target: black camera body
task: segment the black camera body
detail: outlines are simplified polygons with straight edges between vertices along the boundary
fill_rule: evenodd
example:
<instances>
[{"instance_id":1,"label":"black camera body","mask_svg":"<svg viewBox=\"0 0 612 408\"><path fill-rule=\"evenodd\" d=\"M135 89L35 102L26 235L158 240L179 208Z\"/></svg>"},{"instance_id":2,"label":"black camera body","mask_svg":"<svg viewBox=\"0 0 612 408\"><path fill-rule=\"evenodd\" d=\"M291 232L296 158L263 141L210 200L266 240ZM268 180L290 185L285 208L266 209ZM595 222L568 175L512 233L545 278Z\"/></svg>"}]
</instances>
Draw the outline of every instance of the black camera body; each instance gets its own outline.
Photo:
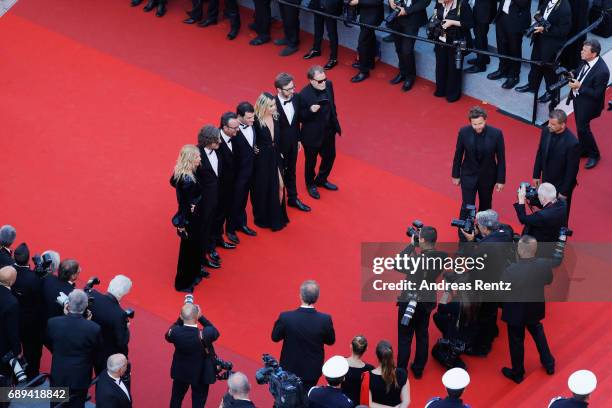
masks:
<instances>
[{"instance_id":1,"label":"black camera body","mask_svg":"<svg viewBox=\"0 0 612 408\"><path fill-rule=\"evenodd\" d=\"M539 200L537 188L533 186L528 182L521 182L519 186L519 189L523 187L525 187L525 193L526 191L525 197L528 202L531 206L541 207L541 204Z\"/></svg>"},{"instance_id":2,"label":"black camera body","mask_svg":"<svg viewBox=\"0 0 612 408\"><path fill-rule=\"evenodd\" d=\"M83 314L84 317L87 317L88 313L91 313L91 309L95 300L94 296L92 295L92 291L95 286L100 284L100 279L94 276L89 279L85 285L83 289L83 290L88 296L88 305L84 313Z\"/></svg>"},{"instance_id":3,"label":"black camera body","mask_svg":"<svg viewBox=\"0 0 612 408\"><path fill-rule=\"evenodd\" d=\"M401 9L406 7L407 5L406 1L404 0L393 0L393 1L395 5L399 9L392 9L391 13L385 17L384 21L386 25L388 25L392 23L398 16L401 11Z\"/></svg>"},{"instance_id":4,"label":"black camera body","mask_svg":"<svg viewBox=\"0 0 612 408\"><path fill-rule=\"evenodd\" d=\"M41 257L39 254L35 254L32 258L34 265L34 271L38 277L44 277L50 273L50 268L52 264L52 258L50 254L45 254Z\"/></svg>"},{"instance_id":5,"label":"black camera body","mask_svg":"<svg viewBox=\"0 0 612 408\"><path fill-rule=\"evenodd\" d=\"M269 390L274 399L274 408L296 408L304 406L303 384L301 379L294 374L283 370L276 359L269 354L262 354L262 360L265 366L257 370L255 374L256 380L258 384L269 384Z\"/></svg>"},{"instance_id":6,"label":"black camera body","mask_svg":"<svg viewBox=\"0 0 612 408\"><path fill-rule=\"evenodd\" d=\"M428 39L432 40L436 40L440 37L444 35L444 29L442 26L443 20L439 18L437 13L434 13L428 21L426 25L426 34Z\"/></svg>"},{"instance_id":7,"label":"black camera body","mask_svg":"<svg viewBox=\"0 0 612 408\"><path fill-rule=\"evenodd\" d=\"M414 246L417 247L419 246L419 234L421 229L424 225L422 221L418 220L413 220L412 225L407 228L406 234L411 240L414 236Z\"/></svg>"},{"instance_id":8,"label":"black camera body","mask_svg":"<svg viewBox=\"0 0 612 408\"><path fill-rule=\"evenodd\" d=\"M126 320L129 319L133 319L135 315L135 311L133 309L129 308L127 309L125 309L124 312Z\"/></svg>"},{"instance_id":9,"label":"black camera body","mask_svg":"<svg viewBox=\"0 0 612 408\"><path fill-rule=\"evenodd\" d=\"M233 370L233 363L228 361L223 360L216 356L215 357L215 373L217 380L227 380L232 373L233 373L232 368Z\"/></svg>"},{"instance_id":10,"label":"black camera body","mask_svg":"<svg viewBox=\"0 0 612 408\"><path fill-rule=\"evenodd\" d=\"M467 204L462 211L462 218L458 219L453 219L451 222L451 226L459 228L465 231L466 233L471 234L474 232L475 223L476 215L476 206L471 204Z\"/></svg>"},{"instance_id":11,"label":"black camera body","mask_svg":"<svg viewBox=\"0 0 612 408\"><path fill-rule=\"evenodd\" d=\"M567 85L573 78L573 73L568 70L564 67L560 66L555 69L555 76L560 77L559 81L551 85L548 89L549 92L554 92L563 87Z\"/></svg>"},{"instance_id":12,"label":"black camera body","mask_svg":"<svg viewBox=\"0 0 612 408\"><path fill-rule=\"evenodd\" d=\"M538 13L537 12L534 16L534 22L525 32L525 37L530 38L532 37L535 32L536 28L543 27L545 32L549 31L550 27L551 29L551 24L548 20L544 19L542 15Z\"/></svg>"},{"instance_id":13,"label":"black camera body","mask_svg":"<svg viewBox=\"0 0 612 408\"><path fill-rule=\"evenodd\" d=\"M18 384L25 384L27 380L27 376L25 372L25 368L27 364L24 359L14 355L13 351L10 351L2 357L1 362L10 366L13 373Z\"/></svg>"},{"instance_id":14,"label":"black camera body","mask_svg":"<svg viewBox=\"0 0 612 408\"><path fill-rule=\"evenodd\" d=\"M562 227L560 230L558 239L553 250L552 257L557 266L562 262L565 252L565 248L567 244L567 238L573 236L573 231L566 227Z\"/></svg>"}]
</instances>

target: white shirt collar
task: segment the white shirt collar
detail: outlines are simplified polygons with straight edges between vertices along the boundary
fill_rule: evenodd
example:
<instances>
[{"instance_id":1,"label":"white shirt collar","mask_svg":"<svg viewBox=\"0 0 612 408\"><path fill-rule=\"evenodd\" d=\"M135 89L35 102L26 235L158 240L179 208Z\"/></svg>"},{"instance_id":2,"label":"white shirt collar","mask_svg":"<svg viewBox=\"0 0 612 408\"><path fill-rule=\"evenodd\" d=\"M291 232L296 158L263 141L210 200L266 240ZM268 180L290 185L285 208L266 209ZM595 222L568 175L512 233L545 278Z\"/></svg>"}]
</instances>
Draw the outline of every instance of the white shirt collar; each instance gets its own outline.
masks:
<instances>
[{"instance_id":1,"label":"white shirt collar","mask_svg":"<svg viewBox=\"0 0 612 408\"><path fill-rule=\"evenodd\" d=\"M193 327L197 328L198 327L197 324L190 324L184 323L184 326L187 327Z\"/></svg>"},{"instance_id":2,"label":"white shirt collar","mask_svg":"<svg viewBox=\"0 0 612 408\"><path fill-rule=\"evenodd\" d=\"M215 151L209 148L205 147L204 149L207 154L208 155L212 155L212 152Z\"/></svg>"}]
</instances>

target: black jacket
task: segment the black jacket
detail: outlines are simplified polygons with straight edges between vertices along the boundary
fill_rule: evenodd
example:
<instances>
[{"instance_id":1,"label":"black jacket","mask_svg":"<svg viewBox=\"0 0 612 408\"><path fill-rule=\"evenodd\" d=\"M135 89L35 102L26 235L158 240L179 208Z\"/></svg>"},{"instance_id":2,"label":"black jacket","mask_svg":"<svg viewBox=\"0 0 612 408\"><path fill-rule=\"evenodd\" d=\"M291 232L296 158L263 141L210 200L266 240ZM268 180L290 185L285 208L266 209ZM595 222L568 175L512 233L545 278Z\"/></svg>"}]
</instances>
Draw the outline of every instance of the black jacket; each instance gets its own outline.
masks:
<instances>
[{"instance_id":1,"label":"black jacket","mask_svg":"<svg viewBox=\"0 0 612 408\"><path fill-rule=\"evenodd\" d=\"M219 199L220 178L222 175L222 161L219 157L218 153L215 151L211 154L217 155L218 161L218 176L214 171L207 157L207 153L203 147L198 146L201 154L201 163L196 172L196 177L201 189L202 199L200 203L201 215L204 217L208 217L218 205Z\"/></svg>"},{"instance_id":2,"label":"black jacket","mask_svg":"<svg viewBox=\"0 0 612 408\"><path fill-rule=\"evenodd\" d=\"M566 196L571 192L577 183L576 178L579 170L580 150L580 146L578 140L568 128L560 134L553 134L546 128L542 130L540 141L536 155L533 172L533 178L538 179L542 178L542 182L548 182L554 185L557 190L557 192ZM551 148L552 137L558 138L553 148Z\"/></svg>"},{"instance_id":3,"label":"black jacket","mask_svg":"<svg viewBox=\"0 0 612 408\"><path fill-rule=\"evenodd\" d=\"M503 272L502 279L503 281L511 284L511 292L506 293L511 301L503 303L502 308L502 320L511 325L517 326L536 323L545 317L544 287L553 281L552 263L549 259L535 258L528 259L521 259L511 265Z\"/></svg>"},{"instance_id":4,"label":"black jacket","mask_svg":"<svg viewBox=\"0 0 612 408\"><path fill-rule=\"evenodd\" d=\"M37 321L45 319L43 304L42 285L42 279L32 270L26 266L19 266L15 264L14 266L17 271L17 278L11 289L19 303L20 309L20 317L22 324L26 324L30 325Z\"/></svg>"},{"instance_id":5,"label":"black jacket","mask_svg":"<svg viewBox=\"0 0 612 408\"><path fill-rule=\"evenodd\" d=\"M505 184L506 175L505 150L503 134L500 130L490 126L486 126L482 134L477 135L470 125L460 129L457 140L457 144L453 161L452 174L452 178L460 178L461 184L467 188L474 188L478 183L482 183L486 185L493 185L497 183ZM484 137L482 147L481 157L479 157L476 145L476 137Z\"/></svg>"},{"instance_id":6,"label":"black jacket","mask_svg":"<svg viewBox=\"0 0 612 408\"><path fill-rule=\"evenodd\" d=\"M550 203L542 209L532 214L527 215L525 206L515 203L514 207L520 223L525 226L523 233L533 236L539 243L549 242L548 243L556 242L559 236L560 228L566 225L567 215L566 203L562 200L558 200L553 203ZM539 246L538 253L541 253Z\"/></svg>"},{"instance_id":7,"label":"black jacket","mask_svg":"<svg viewBox=\"0 0 612 408\"><path fill-rule=\"evenodd\" d=\"M596 64L590 68L590 72L583 78L581 86L579 90L579 94L573 98L575 114L577 123L580 121L588 121L600 116L605 104L605 94L610 77L610 71L604 60L600 57ZM576 71L574 76L577 78L582 66Z\"/></svg>"},{"instance_id":8,"label":"black jacket","mask_svg":"<svg viewBox=\"0 0 612 408\"><path fill-rule=\"evenodd\" d=\"M527 29L530 25L531 19L531 15L530 11L531 7L531 0L512 0L509 8L509 12L508 16L510 29L514 32L521 32ZM498 10L495 19L498 20L503 13L503 5L505 0L499 0Z\"/></svg>"},{"instance_id":9,"label":"black jacket","mask_svg":"<svg viewBox=\"0 0 612 408\"><path fill-rule=\"evenodd\" d=\"M56 386L64 386L81 390L89 388L92 378L92 371L96 353L101 344L101 329L97 323L85 319L81 314L71 314L54 317L47 322L47 345L52 353L51 374L51 385Z\"/></svg>"},{"instance_id":10,"label":"black jacket","mask_svg":"<svg viewBox=\"0 0 612 408\"><path fill-rule=\"evenodd\" d=\"M420 27L426 24L428 20L427 13L427 8L430 4L432 0L413 0L411 6L405 8L406 15L404 16L398 17L398 19L405 19L407 25L414 27Z\"/></svg>"},{"instance_id":11,"label":"black jacket","mask_svg":"<svg viewBox=\"0 0 612 408\"><path fill-rule=\"evenodd\" d=\"M102 337L102 344L99 353L98 363L105 367L107 358L112 354L121 353L128 357L128 345L130 337L130 333L127 324L127 318L117 299L112 295L108 293L102 294L94 290L90 293L94 300L91 308L93 321L100 325Z\"/></svg>"},{"instance_id":12,"label":"black jacket","mask_svg":"<svg viewBox=\"0 0 612 408\"><path fill-rule=\"evenodd\" d=\"M450 44L456 41L465 40L468 47L471 47L472 41L470 29L474 27L474 20L473 13L468 0L457 0L457 6L449 11L446 17L443 16L444 12L444 6L440 3L436 3L434 12L438 14L438 19L443 20L450 20L459 21L461 25L460 27L452 26L445 30L446 38L446 42ZM444 49L448 51L449 49L445 47ZM438 44L436 47L440 47Z\"/></svg>"},{"instance_id":13,"label":"black jacket","mask_svg":"<svg viewBox=\"0 0 612 408\"><path fill-rule=\"evenodd\" d=\"M398 272L406 273L405 279L410 282L414 282L418 289L424 280L431 284L436 282L442 272L442 269L430 268L419 268L416 270L403 271L398 267ZM421 290L417 290L418 300L416 310L425 313L429 313L435 308L437 300L435 291ZM409 246L399 254L402 256L406 254L413 257L434 258L441 258L443 265L445 259L449 256L447 253L433 249L431 250L424 250L419 253L412 252L414 246ZM398 299L399 315L403 316L408 304L405 300L407 300L412 291L407 290L402 293Z\"/></svg>"},{"instance_id":14,"label":"black jacket","mask_svg":"<svg viewBox=\"0 0 612 408\"><path fill-rule=\"evenodd\" d=\"M311 382L319 379L324 361L324 345L333 345L335 341L335 333L331 316L317 311L313 308L301 307L293 311L282 312L273 327L271 338L275 342L283 341L280 364L284 369L297 375L304 381Z\"/></svg>"},{"instance_id":15,"label":"black jacket","mask_svg":"<svg viewBox=\"0 0 612 408\"><path fill-rule=\"evenodd\" d=\"M500 226L500 228L492 232L476 243L470 253L473 258L483 257L484 269L473 269L470 273L470 277L472 281L477 279L487 282L497 282L500 278L504 270L510 263L514 261L513 231L508 227L504 226ZM484 293L479 294L484 295Z\"/></svg>"},{"instance_id":16,"label":"black jacket","mask_svg":"<svg viewBox=\"0 0 612 408\"><path fill-rule=\"evenodd\" d=\"M300 110L300 100L299 95L294 95L290 102L294 109L294 113L291 124L288 119L283 109L283 104L277 95L275 99L277 107L279 127L281 135L280 138L280 147L283 154L289 150L291 146L301 140L300 137L300 120L299 116Z\"/></svg>"},{"instance_id":17,"label":"black jacket","mask_svg":"<svg viewBox=\"0 0 612 408\"><path fill-rule=\"evenodd\" d=\"M243 133L242 132L242 128L232 140L234 160L235 184L237 185L247 183L249 183L252 177L255 157L254 148L249 143ZM255 130L252 127L253 133L253 145L256 145Z\"/></svg>"},{"instance_id":18,"label":"black jacket","mask_svg":"<svg viewBox=\"0 0 612 408\"><path fill-rule=\"evenodd\" d=\"M547 20L551 25L550 29L540 34L534 34L534 38L540 38L538 39L545 42L542 44L555 49L555 53L563 44L567 38L572 26L572 17L571 8L568 0L560 0L554 7L547 19ZM537 12L543 17L548 1L545 1Z\"/></svg>"},{"instance_id":19,"label":"black jacket","mask_svg":"<svg viewBox=\"0 0 612 408\"><path fill-rule=\"evenodd\" d=\"M173 344L175 348L171 369L171 378L186 383L199 385L212 384L216 381L214 360L215 362L214 350L212 343L217 340L220 334L216 328L207 320L201 316L199 322L203 327L201 331L198 327L184 326L182 321L179 318L170 328L165 337L167 341Z\"/></svg>"},{"instance_id":20,"label":"black jacket","mask_svg":"<svg viewBox=\"0 0 612 408\"><path fill-rule=\"evenodd\" d=\"M74 289L74 285L65 281L61 281L54 275L47 275L43 280L43 292L46 315L47 319L58 316L64 316L64 308L57 302L57 297L61 291L67 296Z\"/></svg>"},{"instance_id":21,"label":"black jacket","mask_svg":"<svg viewBox=\"0 0 612 408\"><path fill-rule=\"evenodd\" d=\"M4 247L0 247L0 268L6 266L8 266L13 265L14 261L12 254L9 249L8 249Z\"/></svg>"},{"instance_id":22,"label":"black jacket","mask_svg":"<svg viewBox=\"0 0 612 408\"><path fill-rule=\"evenodd\" d=\"M496 5L497 0L475 0L473 11L474 19L475 23L484 24L490 24L493 20L495 16L497 10Z\"/></svg>"},{"instance_id":23,"label":"black jacket","mask_svg":"<svg viewBox=\"0 0 612 408\"><path fill-rule=\"evenodd\" d=\"M11 350L16 357L20 354L21 350L19 330L20 323L19 316L19 305L18 301L8 288L0 285L0 358L4 357ZM0 374L9 375L12 371L8 365L0 362Z\"/></svg>"},{"instance_id":24,"label":"black jacket","mask_svg":"<svg viewBox=\"0 0 612 408\"><path fill-rule=\"evenodd\" d=\"M312 105L319 104L319 98L315 89L312 85L308 85L303 88L299 95L300 99L300 107L299 116L302 123L301 134L302 145L309 147L320 147L324 139L326 130L341 134L341 128L337 116L333 87L332 82L328 79L324 95L328 100L330 112L330 120L327 124L323 119L321 115L324 109L323 105L317 112L313 113L310 109Z\"/></svg>"},{"instance_id":25,"label":"black jacket","mask_svg":"<svg viewBox=\"0 0 612 408\"><path fill-rule=\"evenodd\" d=\"M383 21L384 17L384 0L360 0L357 6L359 14L359 21L366 24L378 26Z\"/></svg>"},{"instance_id":26,"label":"black jacket","mask_svg":"<svg viewBox=\"0 0 612 408\"><path fill-rule=\"evenodd\" d=\"M234 148L233 143L234 138L230 139L232 146L231 151L228 143L225 142L224 138L220 134L220 140L221 140L217 154L220 159L222 171L220 174L220 200L219 204L224 206L231 201L235 179L235 161L233 149Z\"/></svg>"},{"instance_id":27,"label":"black jacket","mask_svg":"<svg viewBox=\"0 0 612 408\"><path fill-rule=\"evenodd\" d=\"M96 385L95 395L96 399L96 407L101 408L132 408L131 393L129 399L119 385L118 386L108 374L105 369L99 376Z\"/></svg>"}]
</instances>

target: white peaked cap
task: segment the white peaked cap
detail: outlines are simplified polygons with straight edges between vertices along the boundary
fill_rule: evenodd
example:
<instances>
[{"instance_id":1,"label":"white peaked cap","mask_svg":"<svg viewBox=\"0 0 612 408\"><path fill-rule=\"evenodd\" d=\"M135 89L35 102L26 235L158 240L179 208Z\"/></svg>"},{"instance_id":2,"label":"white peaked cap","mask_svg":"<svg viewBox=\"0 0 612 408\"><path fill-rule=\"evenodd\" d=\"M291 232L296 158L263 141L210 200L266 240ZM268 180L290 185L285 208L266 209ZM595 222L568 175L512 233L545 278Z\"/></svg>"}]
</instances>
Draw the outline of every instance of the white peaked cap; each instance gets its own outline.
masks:
<instances>
[{"instance_id":1,"label":"white peaked cap","mask_svg":"<svg viewBox=\"0 0 612 408\"><path fill-rule=\"evenodd\" d=\"M463 389L470 383L470 378L468 373L466 370L457 367L449 370L443 375L442 380L443 385L448 389L454 390L458 390Z\"/></svg>"},{"instance_id":2,"label":"white peaked cap","mask_svg":"<svg viewBox=\"0 0 612 408\"><path fill-rule=\"evenodd\" d=\"M348 372L349 368L348 362L346 360L343 356L336 355L327 360L324 364L322 368L322 372L325 377L334 379L343 377Z\"/></svg>"},{"instance_id":3,"label":"white peaked cap","mask_svg":"<svg viewBox=\"0 0 612 408\"><path fill-rule=\"evenodd\" d=\"M579 370L570 375L568 382L568 387L574 394L579 395L588 395L592 393L596 388L597 384L597 379L594 373L588 370Z\"/></svg>"}]
</instances>

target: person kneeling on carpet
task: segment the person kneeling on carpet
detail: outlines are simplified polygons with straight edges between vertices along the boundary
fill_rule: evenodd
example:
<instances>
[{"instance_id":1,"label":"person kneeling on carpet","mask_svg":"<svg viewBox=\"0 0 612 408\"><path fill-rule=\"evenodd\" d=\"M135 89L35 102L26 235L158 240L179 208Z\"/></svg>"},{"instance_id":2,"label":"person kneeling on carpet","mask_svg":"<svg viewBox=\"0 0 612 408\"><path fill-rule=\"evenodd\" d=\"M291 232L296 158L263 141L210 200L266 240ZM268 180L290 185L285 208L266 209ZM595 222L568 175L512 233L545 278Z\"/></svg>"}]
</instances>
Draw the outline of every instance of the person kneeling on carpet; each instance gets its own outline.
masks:
<instances>
[{"instance_id":1,"label":"person kneeling on carpet","mask_svg":"<svg viewBox=\"0 0 612 408\"><path fill-rule=\"evenodd\" d=\"M228 391L224 396L221 402L220 408L249 407L255 407L255 406L249 397L250 385L247 376L241 372L235 372L228 377Z\"/></svg>"}]
</instances>

